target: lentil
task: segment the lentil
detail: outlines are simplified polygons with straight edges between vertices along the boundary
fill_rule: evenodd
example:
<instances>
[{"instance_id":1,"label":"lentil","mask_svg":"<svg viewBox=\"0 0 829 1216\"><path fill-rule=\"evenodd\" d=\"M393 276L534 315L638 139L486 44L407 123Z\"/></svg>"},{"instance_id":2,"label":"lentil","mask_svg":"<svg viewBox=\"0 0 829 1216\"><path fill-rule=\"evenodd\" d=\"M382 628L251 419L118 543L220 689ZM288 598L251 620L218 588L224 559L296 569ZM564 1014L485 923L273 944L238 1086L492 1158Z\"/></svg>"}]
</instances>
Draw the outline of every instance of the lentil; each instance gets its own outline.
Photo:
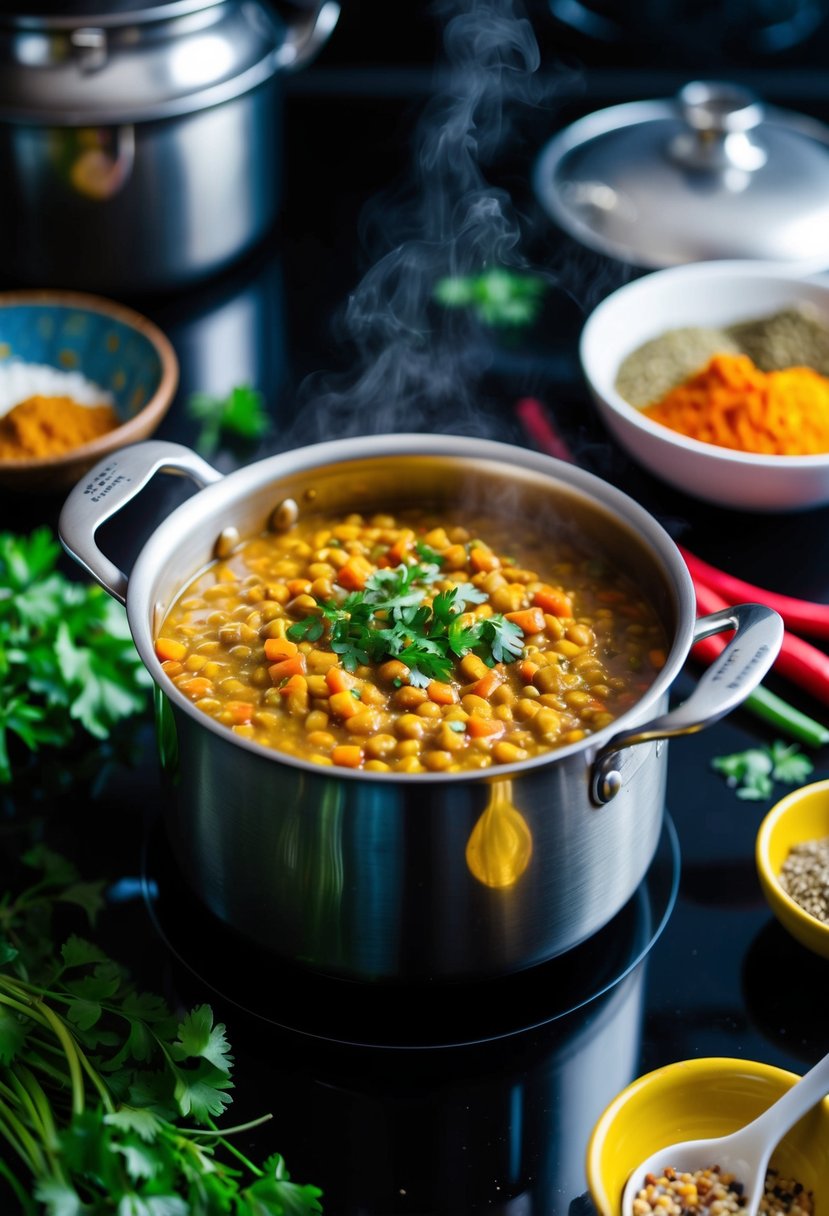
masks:
<instances>
[{"instance_id":1,"label":"lentil","mask_svg":"<svg viewBox=\"0 0 829 1216\"><path fill-rule=\"evenodd\" d=\"M232 553L212 563L184 589L163 623L155 648L166 675L196 706L247 739L318 763L395 772L451 772L515 763L577 741L609 724L642 695L664 664L667 650L664 631L655 613L626 575L563 538L487 518L448 520L432 512L414 511L392 516L309 517L278 534L266 533L240 543ZM362 597L373 578L418 569L403 598L405 611L429 614L438 596L465 593L461 608L447 619L464 632L483 622L510 628L514 646L508 651L446 651L444 674L430 676L405 662L412 640L404 628L404 649L372 660L349 642L333 644L331 619L352 622L349 596ZM332 571L331 586L314 592L309 576L342 547L346 560ZM374 637L401 624L391 608L382 607ZM491 599L507 586L511 593L501 614ZM427 579L422 563L432 564Z\"/></svg>"},{"instance_id":2,"label":"lentil","mask_svg":"<svg viewBox=\"0 0 829 1216\"><path fill-rule=\"evenodd\" d=\"M791 848L780 871L779 880L784 891L808 913L824 923L829 923L829 837L799 843Z\"/></svg>"},{"instance_id":3,"label":"lentil","mask_svg":"<svg viewBox=\"0 0 829 1216\"><path fill-rule=\"evenodd\" d=\"M648 1174L633 1203L633 1216L727 1216L731 1213L738 1213L745 1205L744 1186L732 1174L721 1171L718 1165L692 1172L682 1172L666 1166L661 1175ZM762 1216L814 1216L814 1196L795 1180L782 1178L774 1167L768 1167L759 1209Z\"/></svg>"}]
</instances>

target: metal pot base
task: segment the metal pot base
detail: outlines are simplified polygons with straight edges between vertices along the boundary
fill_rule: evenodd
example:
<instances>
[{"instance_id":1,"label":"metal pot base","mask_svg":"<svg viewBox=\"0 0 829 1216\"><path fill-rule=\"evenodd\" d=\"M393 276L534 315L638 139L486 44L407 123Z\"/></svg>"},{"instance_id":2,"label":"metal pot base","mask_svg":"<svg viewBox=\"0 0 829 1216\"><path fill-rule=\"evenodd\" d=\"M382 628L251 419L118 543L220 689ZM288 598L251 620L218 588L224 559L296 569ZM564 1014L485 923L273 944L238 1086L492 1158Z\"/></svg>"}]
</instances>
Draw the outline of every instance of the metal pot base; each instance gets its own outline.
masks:
<instances>
[{"instance_id":1,"label":"metal pot base","mask_svg":"<svg viewBox=\"0 0 829 1216\"><path fill-rule=\"evenodd\" d=\"M486 981L367 984L333 978L286 960L281 960L237 934L187 893L160 820L153 825L145 841L142 880L144 898L155 930L182 970L200 993L207 987L225 1002L236 1006L266 1025L339 1044L407 1049L454 1047L503 1039L563 1019L611 992L646 959L670 918L677 895L680 871L680 850L675 826L666 812L655 856L640 886L615 918L585 942L547 963Z\"/></svg>"}]
</instances>

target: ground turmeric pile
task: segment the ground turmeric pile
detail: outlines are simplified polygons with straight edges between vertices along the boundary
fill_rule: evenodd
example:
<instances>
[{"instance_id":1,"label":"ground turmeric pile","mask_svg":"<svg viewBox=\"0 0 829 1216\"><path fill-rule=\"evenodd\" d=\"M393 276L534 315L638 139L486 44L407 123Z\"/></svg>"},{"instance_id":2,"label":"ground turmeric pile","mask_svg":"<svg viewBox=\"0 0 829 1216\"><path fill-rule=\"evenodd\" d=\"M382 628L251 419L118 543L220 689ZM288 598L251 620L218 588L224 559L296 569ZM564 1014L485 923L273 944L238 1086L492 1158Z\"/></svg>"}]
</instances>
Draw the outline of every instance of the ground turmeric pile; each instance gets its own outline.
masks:
<instances>
[{"instance_id":1,"label":"ground turmeric pile","mask_svg":"<svg viewBox=\"0 0 829 1216\"><path fill-rule=\"evenodd\" d=\"M23 459L42 458L63 453L81 445L111 430L119 424L118 416L111 404L83 405L68 397L49 397L35 395L16 405L0 418L0 459Z\"/></svg>"},{"instance_id":2,"label":"ground turmeric pile","mask_svg":"<svg viewBox=\"0 0 829 1216\"><path fill-rule=\"evenodd\" d=\"M643 409L646 416L692 438L722 447L760 454L797 455L829 453L829 380L810 368L801 366L763 372L744 354L721 353L716 355L698 372Z\"/></svg>"}]
</instances>

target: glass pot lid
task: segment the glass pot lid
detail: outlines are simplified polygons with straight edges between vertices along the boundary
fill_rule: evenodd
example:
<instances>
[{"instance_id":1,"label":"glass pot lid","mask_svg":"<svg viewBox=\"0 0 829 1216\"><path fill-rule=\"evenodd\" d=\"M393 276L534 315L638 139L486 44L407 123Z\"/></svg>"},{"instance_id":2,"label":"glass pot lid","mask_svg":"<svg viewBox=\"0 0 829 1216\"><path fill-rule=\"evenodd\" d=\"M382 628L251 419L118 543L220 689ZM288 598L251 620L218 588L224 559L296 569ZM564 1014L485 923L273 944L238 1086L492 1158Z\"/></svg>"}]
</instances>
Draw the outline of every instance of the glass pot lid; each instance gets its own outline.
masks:
<instances>
[{"instance_id":1,"label":"glass pot lid","mask_svg":"<svg viewBox=\"0 0 829 1216\"><path fill-rule=\"evenodd\" d=\"M729 258L763 259L806 271L829 267L829 127L798 114L765 106L749 91L727 83L694 81L686 85L675 98L623 104L590 114L562 130L543 148L534 168L534 187L540 203L560 227L588 247L641 267L653 269L696 261Z\"/></svg>"}]
</instances>

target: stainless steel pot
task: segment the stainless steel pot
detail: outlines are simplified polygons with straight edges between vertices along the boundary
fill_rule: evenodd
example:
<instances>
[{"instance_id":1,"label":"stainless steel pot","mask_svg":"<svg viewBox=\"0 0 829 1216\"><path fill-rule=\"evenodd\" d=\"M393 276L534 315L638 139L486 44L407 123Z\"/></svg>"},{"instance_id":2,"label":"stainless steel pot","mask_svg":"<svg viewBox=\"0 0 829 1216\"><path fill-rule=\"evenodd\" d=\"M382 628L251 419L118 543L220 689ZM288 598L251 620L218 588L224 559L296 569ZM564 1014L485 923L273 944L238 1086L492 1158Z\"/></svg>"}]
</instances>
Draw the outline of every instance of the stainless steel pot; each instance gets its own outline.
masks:
<instances>
[{"instance_id":1,"label":"stainless steel pot","mask_svg":"<svg viewBox=\"0 0 829 1216\"><path fill-rule=\"evenodd\" d=\"M0 267L15 282L103 291L140 292L175 289L225 267L255 244L270 228L278 211L281 150L281 73L306 64L329 36L340 12L337 0L301 0L293 25L284 24L263 0L117 0L101 11L90 5L43 2L37 15L0 13L0 225L15 238L4 243Z\"/></svg>"},{"instance_id":2,"label":"stainless steel pot","mask_svg":"<svg viewBox=\"0 0 829 1216\"><path fill-rule=\"evenodd\" d=\"M194 892L219 918L277 955L349 979L440 980L494 976L549 960L589 937L612 918L635 892L654 854L663 820L668 738L698 730L736 707L769 669L781 644L782 624L775 612L750 604L696 620L692 582L677 548L654 518L622 492L583 470L522 448L468 437L397 434L322 443L268 458L223 476L188 449L157 440L133 446L102 462L68 495L58 528L66 550L126 608L136 647L157 685L158 734L167 791L166 826L174 855ZM322 768L237 737L199 711L168 682L154 653L154 637L169 605L196 572L237 539L279 524L291 511L393 509L419 501L476 506L570 530L615 564L621 561L660 613L671 642L665 667L640 702L609 728L546 756L477 773L399 775ZM162 522L139 553L129 578L98 547L94 533L160 470L189 477L203 488ZM696 639L734 628L736 637L683 705L667 713L670 689Z\"/></svg>"}]
</instances>

